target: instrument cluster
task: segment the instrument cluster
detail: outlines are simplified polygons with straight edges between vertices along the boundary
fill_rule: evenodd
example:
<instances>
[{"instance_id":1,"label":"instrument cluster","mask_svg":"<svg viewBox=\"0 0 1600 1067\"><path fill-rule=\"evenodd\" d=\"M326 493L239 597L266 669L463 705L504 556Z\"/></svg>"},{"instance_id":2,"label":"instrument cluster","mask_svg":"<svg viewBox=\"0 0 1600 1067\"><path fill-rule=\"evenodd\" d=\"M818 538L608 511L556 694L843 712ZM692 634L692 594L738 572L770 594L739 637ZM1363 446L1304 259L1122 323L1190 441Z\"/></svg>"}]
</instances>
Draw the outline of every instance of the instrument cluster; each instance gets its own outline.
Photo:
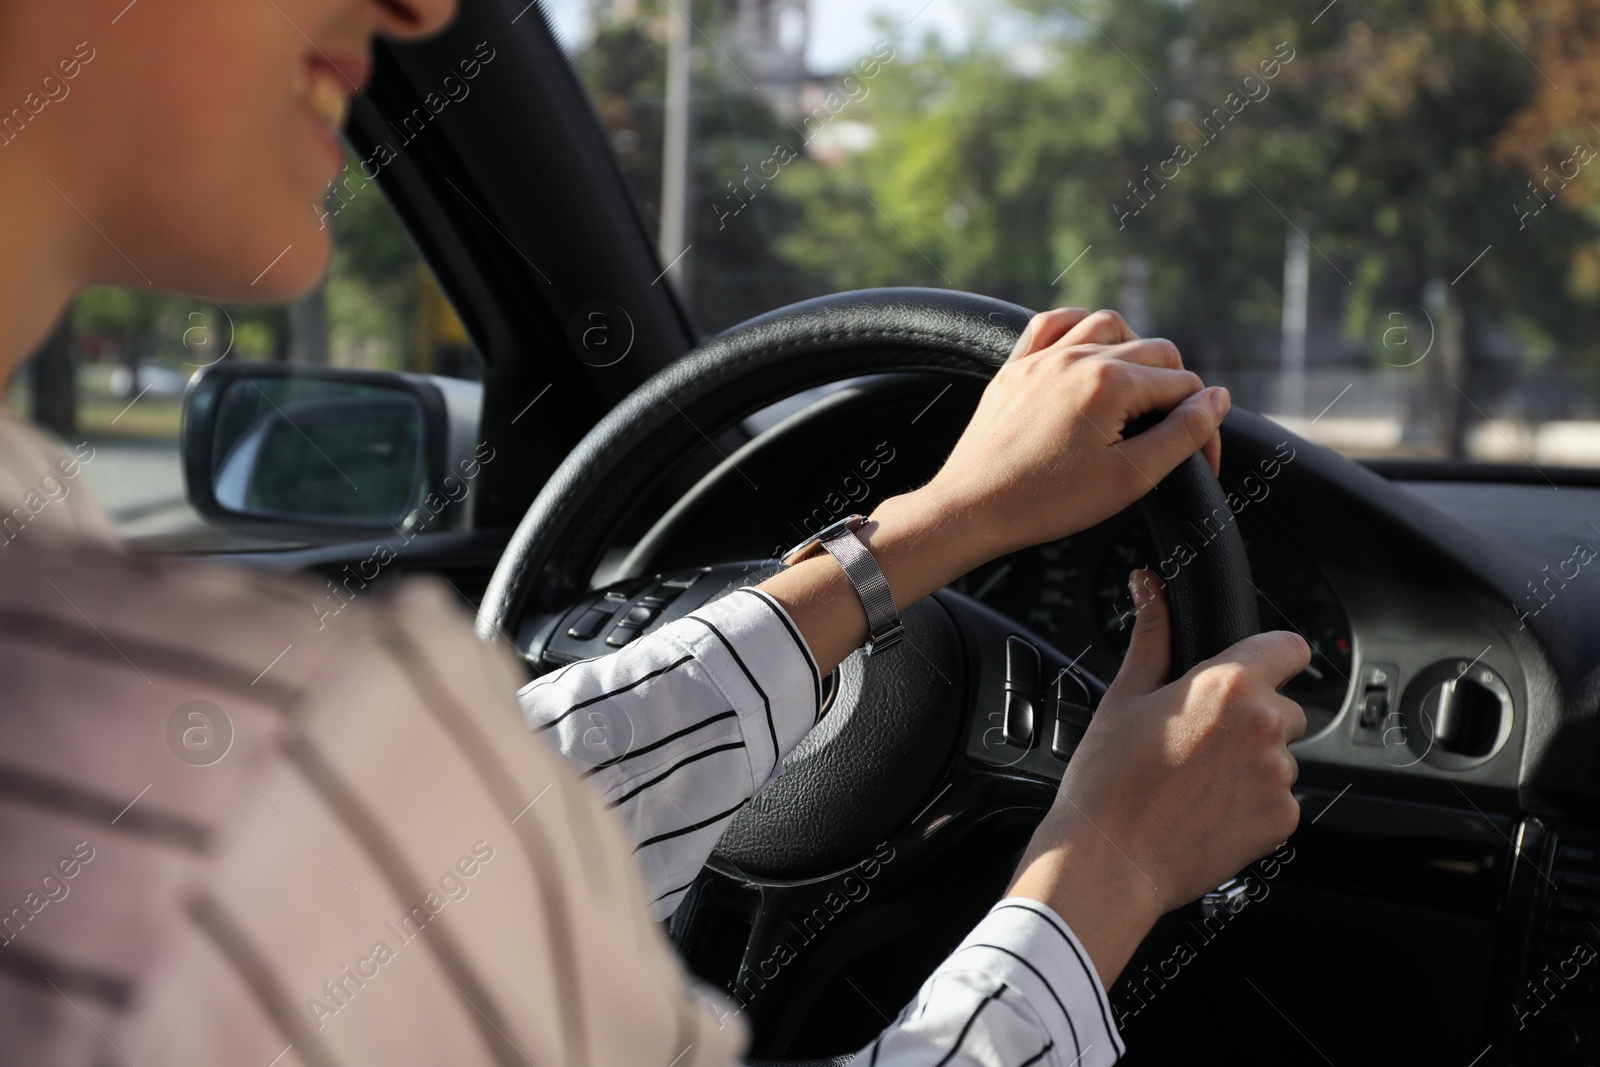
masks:
<instances>
[{"instance_id":1,"label":"instrument cluster","mask_svg":"<svg viewBox=\"0 0 1600 1067\"><path fill-rule=\"evenodd\" d=\"M996 559L960 578L954 587L1025 625L1109 682L1127 651L1135 608L1126 582L1130 572L1143 566L1154 570L1158 560L1148 533L1136 510L1129 510L1085 532ZM1346 701L1351 685L1353 639L1349 619L1332 586L1310 558L1268 519L1254 512L1241 512L1237 518L1254 577L1262 628L1299 631L1314 653L1308 668L1286 685L1282 691L1305 707L1309 736L1328 726Z\"/></svg>"}]
</instances>

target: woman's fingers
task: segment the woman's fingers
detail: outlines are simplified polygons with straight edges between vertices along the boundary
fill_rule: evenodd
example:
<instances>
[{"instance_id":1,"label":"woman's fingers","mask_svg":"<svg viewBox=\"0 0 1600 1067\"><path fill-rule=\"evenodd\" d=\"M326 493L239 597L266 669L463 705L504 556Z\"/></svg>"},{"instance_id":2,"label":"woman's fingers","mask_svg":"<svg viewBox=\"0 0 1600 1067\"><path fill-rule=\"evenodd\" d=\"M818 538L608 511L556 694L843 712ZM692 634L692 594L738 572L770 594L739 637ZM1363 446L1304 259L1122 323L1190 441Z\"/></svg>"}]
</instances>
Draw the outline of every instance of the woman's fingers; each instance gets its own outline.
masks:
<instances>
[{"instance_id":1,"label":"woman's fingers","mask_svg":"<svg viewBox=\"0 0 1600 1067\"><path fill-rule=\"evenodd\" d=\"M1181 379L1189 372L1150 371L1145 374L1161 375L1163 379L1152 383L1143 390L1145 397L1177 398L1164 403L1158 400L1144 405L1143 410L1170 409L1161 422L1119 446L1139 470L1151 481L1159 481L1195 452L1208 450L1217 439L1217 430L1231 403L1227 390L1217 387L1196 391Z\"/></svg>"},{"instance_id":2,"label":"woman's fingers","mask_svg":"<svg viewBox=\"0 0 1600 1067\"><path fill-rule=\"evenodd\" d=\"M1052 347L1063 348L1091 345L1119 346L1140 340L1120 314L1113 310L1103 309L1092 313L1082 308L1060 308L1035 315L1027 324L1008 358L1008 362L1027 357ZM1170 351L1170 361L1157 365L1181 367L1176 347L1169 342L1161 341ZM1075 357L1085 353L1067 353Z\"/></svg>"},{"instance_id":3,"label":"woman's fingers","mask_svg":"<svg viewBox=\"0 0 1600 1067\"><path fill-rule=\"evenodd\" d=\"M1176 346L1166 339L1154 338L1125 343L1101 350L1101 355L1144 366L1181 372L1183 364ZM1220 435L1213 434L1204 444L1201 450L1214 476L1220 474L1221 442Z\"/></svg>"},{"instance_id":4,"label":"woman's fingers","mask_svg":"<svg viewBox=\"0 0 1600 1067\"><path fill-rule=\"evenodd\" d=\"M1063 340L1066 345L1091 344L1114 345L1139 340L1138 336L1117 311L1102 309L1091 314L1087 313L1064 334Z\"/></svg>"},{"instance_id":5,"label":"woman's fingers","mask_svg":"<svg viewBox=\"0 0 1600 1067\"><path fill-rule=\"evenodd\" d=\"M1031 318L1016 342L1007 362L1018 360L1049 348L1066 335L1090 314L1085 308L1060 308L1037 314Z\"/></svg>"},{"instance_id":6,"label":"woman's fingers","mask_svg":"<svg viewBox=\"0 0 1600 1067\"><path fill-rule=\"evenodd\" d=\"M1107 360L1100 370L1103 382L1110 378L1122 415L1129 419L1154 411L1169 411L1206 388L1201 379L1191 371L1128 363L1120 360ZM1202 442L1197 441L1192 451L1197 450Z\"/></svg>"},{"instance_id":7,"label":"woman's fingers","mask_svg":"<svg viewBox=\"0 0 1600 1067\"><path fill-rule=\"evenodd\" d=\"M1115 344L1110 346L1086 350L1086 354L1094 354L1151 367L1175 370L1183 370L1183 363L1176 345L1164 338L1150 338Z\"/></svg>"}]
</instances>

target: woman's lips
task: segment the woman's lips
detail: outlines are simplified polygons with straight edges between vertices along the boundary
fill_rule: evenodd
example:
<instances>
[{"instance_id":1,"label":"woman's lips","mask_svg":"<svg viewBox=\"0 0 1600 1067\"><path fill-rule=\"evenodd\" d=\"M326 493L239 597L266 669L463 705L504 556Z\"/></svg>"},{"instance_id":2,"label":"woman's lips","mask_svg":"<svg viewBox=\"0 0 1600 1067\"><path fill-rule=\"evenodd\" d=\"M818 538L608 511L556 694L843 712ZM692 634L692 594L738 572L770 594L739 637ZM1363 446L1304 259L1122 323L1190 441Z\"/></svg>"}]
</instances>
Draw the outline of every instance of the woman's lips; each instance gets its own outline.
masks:
<instances>
[{"instance_id":1,"label":"woman's lips","mask_svg":"<svg viewBox=\"0 0 1600 1067\"><path fill-rule=\"evenodd\" d=\"M370 70L364 60L330 58L319 54L309 59L298 68L293 86L295 94L322 125L335 135L341 131L348 116L350 98L364 86Z\"/></svg>"}]
</instances>

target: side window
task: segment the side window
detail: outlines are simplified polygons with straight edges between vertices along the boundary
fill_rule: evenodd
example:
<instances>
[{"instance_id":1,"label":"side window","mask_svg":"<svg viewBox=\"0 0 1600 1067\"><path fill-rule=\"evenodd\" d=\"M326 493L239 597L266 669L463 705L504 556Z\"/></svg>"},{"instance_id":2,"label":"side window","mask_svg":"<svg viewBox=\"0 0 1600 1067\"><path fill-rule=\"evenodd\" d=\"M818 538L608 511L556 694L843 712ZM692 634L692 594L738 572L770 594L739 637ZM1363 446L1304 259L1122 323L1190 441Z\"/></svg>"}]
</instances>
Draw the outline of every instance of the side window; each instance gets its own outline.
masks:
<instances>
[{"instance_id":1,"label":"side window","mask_svg":"<svg viewBox=\"0 0 1600 1067\"><path fill-rule=\"evenodd\" d=\"M327 279L317 290L291 305L252 306L210 303L118 288L98 288L81 293L51 337L12 379L3 401L6 412L30 421L92 457L80 474L130 548L215 548L242 543L241 537L209 525L187 500L178 439L185 392L193 376L222 361L268 361L422 373L481 380L481 365L463 327L377 185L360 179L343 182L328 202L328 223L336 230L336 253ZM329 500L328 518L339 518L339 501ZM358 173L354 160L342 179Z\"/></svg>"}]
</instances>

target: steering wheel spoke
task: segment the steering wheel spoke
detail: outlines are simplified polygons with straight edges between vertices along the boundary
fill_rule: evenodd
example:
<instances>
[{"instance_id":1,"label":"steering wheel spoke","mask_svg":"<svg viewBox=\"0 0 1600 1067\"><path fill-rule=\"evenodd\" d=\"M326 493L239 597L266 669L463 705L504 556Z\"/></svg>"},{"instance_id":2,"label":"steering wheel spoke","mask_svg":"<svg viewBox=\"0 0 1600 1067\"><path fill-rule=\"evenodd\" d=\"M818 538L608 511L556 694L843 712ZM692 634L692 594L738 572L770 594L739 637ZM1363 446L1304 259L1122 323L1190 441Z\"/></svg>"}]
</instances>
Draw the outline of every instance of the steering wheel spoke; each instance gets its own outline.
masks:
<instances>
[{"instance_id":1,"label":"steering wheel spoke","mask_svg":"<svg viewBox=\"0 0 1600 1067\"><path fill-rule=\"evenodd\" d=\"M1031 834L1053 800L1054 788L1049 782L1002 773L959 754L936 792L906 823L851 864L812 877L787 879L752 873L715 854L669 923L669 933L692 972L718 989L751 1027L754 1055L787 1060L838 1055L863 1047L896 1015L935 965L948 954L1002 893Z\"/></svg>"}]
</instances>

